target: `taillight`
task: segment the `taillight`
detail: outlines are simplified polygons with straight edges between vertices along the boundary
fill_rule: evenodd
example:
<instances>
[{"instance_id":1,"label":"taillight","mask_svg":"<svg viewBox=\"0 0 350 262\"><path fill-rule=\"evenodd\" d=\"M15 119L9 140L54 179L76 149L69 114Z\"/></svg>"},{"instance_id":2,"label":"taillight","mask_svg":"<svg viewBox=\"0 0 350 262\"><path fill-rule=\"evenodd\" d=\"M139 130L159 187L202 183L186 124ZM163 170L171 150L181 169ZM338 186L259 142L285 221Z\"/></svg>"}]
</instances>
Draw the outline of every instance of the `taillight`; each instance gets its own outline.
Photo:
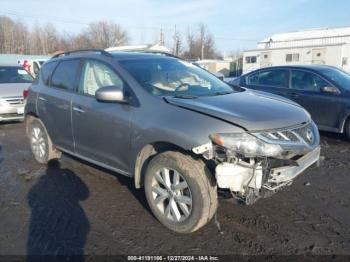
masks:
<instances>
[{"instance_id":1,"label":"taillight","mask_svg":"<svg viewBox=\"0 0 350 262\"><path fill-rule=\"evenodd\" d=\"M23 92L23 98L26 99L28 95L29 91L28 89L24 89Z\"/></svg>"}]
</instances>

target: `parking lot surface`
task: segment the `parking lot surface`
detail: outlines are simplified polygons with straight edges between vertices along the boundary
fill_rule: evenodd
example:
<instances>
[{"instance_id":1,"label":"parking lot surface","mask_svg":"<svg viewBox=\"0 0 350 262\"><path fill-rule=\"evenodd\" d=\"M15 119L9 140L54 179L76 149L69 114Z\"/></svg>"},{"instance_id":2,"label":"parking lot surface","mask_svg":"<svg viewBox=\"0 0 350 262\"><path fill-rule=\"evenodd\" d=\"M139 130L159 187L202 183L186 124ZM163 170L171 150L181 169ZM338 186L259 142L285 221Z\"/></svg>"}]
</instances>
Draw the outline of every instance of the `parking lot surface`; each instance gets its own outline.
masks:
<instances>
[{"instance_id":1,"label":"parking lot surface","mask_svg":"<svg viewBox=\"0 0 350 262\"><path fill-rule=\"evenodd\" d=\"M151 214L142 191L134 189L132 180L112 172L101 169L66 155L59 161L54 162L47 166L38 165L32 156L25 132L23 123L0 124L0 255L53 254L90 254L94 255L131 254L152 255L173 254L209 254L213 255L236 254L350 254L350 172L350 143L338 135L322 134L321 140L323 160L319 168L313 167L305 172L289 187L269 198L262 199L252 206L239 206L228 200L220 201L217 218L221 226L221 234L213 219L206 227L190 235L178 235L166 229Z\"/></svg>"}]
</instances>

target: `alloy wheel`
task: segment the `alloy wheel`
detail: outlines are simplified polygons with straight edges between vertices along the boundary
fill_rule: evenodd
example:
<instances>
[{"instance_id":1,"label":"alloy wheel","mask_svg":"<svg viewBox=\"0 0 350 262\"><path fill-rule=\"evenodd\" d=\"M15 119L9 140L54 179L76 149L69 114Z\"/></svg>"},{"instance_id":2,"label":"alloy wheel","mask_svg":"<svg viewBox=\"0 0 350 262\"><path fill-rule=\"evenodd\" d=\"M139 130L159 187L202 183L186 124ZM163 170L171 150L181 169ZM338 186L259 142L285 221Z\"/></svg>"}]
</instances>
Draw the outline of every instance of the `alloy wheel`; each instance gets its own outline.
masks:
<instances>
[{"instance_id":1,"label":"alloy wheel","mask_svg":"<svg viewBox=\"0 0 350 262\"><path fill-rule=\"evenodd\" d=\"M169 168L163 168L158 170L155 175L152 179L152 196L156 206L160 212L165 218L174 222L181 222L190 216L192 209L192 196L191 191L187 182L183 176L177 171L173 169Z\"/></svg>"},{"instance_id":2,"label":"alloy wheel","mask_svg":"<svg viewBox=\"0 0 350 262\"><path fill-rule=\"evenodd\" d=\"M31 143L33 150L33 152L37 157L42 158L44 157L47 151L47 147L43 131L38 127L34 127L32 130L31 139Z\"/></svg>"}]
</instances>

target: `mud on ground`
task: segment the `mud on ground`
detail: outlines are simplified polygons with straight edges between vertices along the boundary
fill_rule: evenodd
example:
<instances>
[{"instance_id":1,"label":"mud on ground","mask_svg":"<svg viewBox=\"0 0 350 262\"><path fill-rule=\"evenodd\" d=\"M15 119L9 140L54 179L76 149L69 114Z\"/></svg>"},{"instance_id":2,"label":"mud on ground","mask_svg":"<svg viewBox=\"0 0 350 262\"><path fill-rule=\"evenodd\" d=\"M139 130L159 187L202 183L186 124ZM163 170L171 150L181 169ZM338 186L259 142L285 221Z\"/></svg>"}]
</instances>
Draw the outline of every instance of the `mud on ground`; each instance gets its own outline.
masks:
<instances>
[{"instance_id":1,"label":"mud on ground","mask_svg":"<svg viewBox=\"0 0 350 262\"><path fill-rule=\"evenodd\" d=\"M217 218L221 225L223 233L219 233L214 221L196 233L188 235L178 235L167 230L153 217L148 208L142 190L134 190L132 181L125 177L93 166L65 155L60 161L47 166L37 165L32 156L22 123L0 124L0 231L0 255L17 254L106 254L192 254L209 254L213 255L236 254L350 254L350 172L350 143L338 135L322 134L322 155L324 159L319 168L313 167L297 178L293 185L269 198L260 200L253 206L237 206L226 200L220 202Z\"/></svg>"}]
</instances>

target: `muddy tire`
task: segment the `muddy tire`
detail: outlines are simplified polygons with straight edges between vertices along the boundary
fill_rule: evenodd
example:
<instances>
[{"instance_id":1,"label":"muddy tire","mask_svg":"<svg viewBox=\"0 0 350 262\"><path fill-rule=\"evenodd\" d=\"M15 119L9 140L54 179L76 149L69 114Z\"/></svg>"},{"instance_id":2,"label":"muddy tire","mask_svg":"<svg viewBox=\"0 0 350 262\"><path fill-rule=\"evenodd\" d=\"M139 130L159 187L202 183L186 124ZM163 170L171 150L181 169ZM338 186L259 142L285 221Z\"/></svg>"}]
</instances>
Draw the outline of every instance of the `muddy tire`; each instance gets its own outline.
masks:
<instances>
[{"instance_id":1,"label":"muddy tire","mask_svg":"<svg viewBox=\"0 0 350 262\"><path fill-rule=\"evenodd\" d=\"M160 222L169 229L179 233L190 233L199 229L208 223L216 212L218 203L217 200L217 193L215 181L213 177L203 161L195 159L188 155L183 154L179 152L167 151L156 156L152 159L148 166L145 176L144 184L146 197L149 205L153 213Z\"/></svg>"},{"instance_id":2,"label":"muddy tire","mask_svg":"<svg viewBox=\"0 0 350 262\"><path fill-rule=\"evenodd\" d=\"M50 160L57 159L61 158L61 152L56 149L51 140L44 125L38 118L30 117L26 122L26 128L32 152L36 161L42 164L47 164Z\"/></svg>"}]
</instances>

